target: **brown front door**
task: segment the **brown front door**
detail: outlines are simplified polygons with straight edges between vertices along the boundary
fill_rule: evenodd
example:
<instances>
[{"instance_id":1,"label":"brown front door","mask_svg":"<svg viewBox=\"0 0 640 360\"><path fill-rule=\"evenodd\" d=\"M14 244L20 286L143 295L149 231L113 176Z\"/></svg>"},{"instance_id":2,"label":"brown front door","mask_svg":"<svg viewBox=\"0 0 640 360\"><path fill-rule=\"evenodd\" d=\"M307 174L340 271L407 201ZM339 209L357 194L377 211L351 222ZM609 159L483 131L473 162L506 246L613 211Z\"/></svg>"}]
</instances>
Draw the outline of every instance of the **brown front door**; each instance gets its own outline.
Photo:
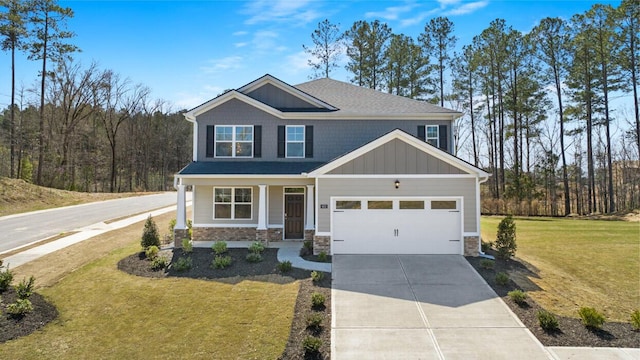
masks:
<instances>
[{"instance_id":1,"label":"brown front door","mask_svg":"<svg viewBox=\"0 0 640 360\"><path fill-rule=\"evenodd\" d=\"M295 195L289 194L285 196L285 239L304 239L304 195Z\"/></svg>"}]
</instances>

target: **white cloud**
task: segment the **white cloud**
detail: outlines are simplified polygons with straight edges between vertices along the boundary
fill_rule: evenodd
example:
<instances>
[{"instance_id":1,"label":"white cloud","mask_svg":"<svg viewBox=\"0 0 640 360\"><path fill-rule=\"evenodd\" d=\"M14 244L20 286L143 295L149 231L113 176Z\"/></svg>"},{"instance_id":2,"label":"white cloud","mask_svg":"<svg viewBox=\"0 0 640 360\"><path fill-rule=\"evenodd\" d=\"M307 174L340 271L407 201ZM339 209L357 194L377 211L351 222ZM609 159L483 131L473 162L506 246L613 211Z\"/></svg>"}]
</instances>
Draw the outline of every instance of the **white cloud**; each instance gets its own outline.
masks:
<instances>
[{"instance_id":1,"label":"white cloud","mask_svg":"<svg viewBox=\"0 0 640 360\"><path fill-rule=\"evenodd\" d=\"M402 6L394 6L385 8L383 11L375 12L369 12L365 13L365 17L370 18L379 18L387 20L395 20L399 19L400 15L404 14L413 10L416 6L416 4L409 4Z\"/></svg>"},{"instance_id":2,"label":"white cloud","mask_svg":"<svg viewBox=\"0 0 640 360\"><path fill-rule=\"evenodd\" d=\"M475 12L475 11L485 7L486 7L490 1L484 0L482 1L478 1L474 2L466 3L460 6L444 12L444 15L463 15Z\"/></svg>"},{"instance_id":3,"label":"white cloud","mask_svg":"<svg viewBox=\"0 0 640 360\"><path fill-rule=\"evenodd\" d=\"M305 24L319 17L319 13L312 9L307 9L308 5L313 4L312 0L259 0L250 2L243 8L244 13L250 16L244 23L248 25L253 25L261 23L292 22Z\"/></svg>"},{"instance_id":4,"label":"white cloud","mask_svg":"<svg viewBox=\"0 0 640 360\"><path fill-rule=\"evenodd\" d=\"M238 42L240 43L236 43L233 45L237 48L243 47L247 45L249 43L243 42Z\"/></svg>"},{"instance_id":5,"label":"white cloud","mask_svg":"<svg viewBox=\"0 0 640 360\"><path fill-rule=\"evenodd\" d=\"M403 27L411 26L422 22L429 17L439 12L440 11L439 7L425 12L420 12L415 16L410 18L404 19L400 21L400 26Z\"/></svg>"},{"instance_id":6,"label":"white cloud","mask_svg":"<svg viewBox=\"0 0 640 360\"><path fill-rule=\"evenodd\" d=\"M224 58L216 59L212 59L206 62L208 64L203 66L199 69L206 74L214 74L222 72L241 68L242 64L243 58L239 56L229 56Z\"/></svg>"},{"instance_id":7,"label":"white cloud","mask_svg":"<svg viewBox=\"0 0 640 360\"><path fill-rule=\"evenodd\" d=\"M260 50L273 50L277 45L277 40L279 36L277 32L269 30L261 30L256 32L253 36L252 43L255 49Z\"/></svg>"},{"instance_id":8,"label":"white cloud","mask_svg":"<svg viewBox=\"0 0 640 360\"><path fill-rule=\"evenodd\" d=\"M286 56L286 61L282 65L282 71L288 74L298 74L301 72L308 72L310 69L308 62L311 58L310 55L303 51L299 51L299 52Z\"/></svg>"},{"instance_id":9,"label":"white cloud","mask_svg":"<svg viewBox=\"0 0 640 360\"><path fill-rule=\"evenodd\" d=\"M237 31L231 34L234 36L241 36L246 35L250 32L246 31Z\"/></svg>"},{"instance_id":10,"label":"white cloud","mask_svg":"<svg viewBox=\"0 0 640 360\"><path fill-rule=\"evenodd\" d=\"M437 0L439 4L440 4L442 8L446 7L450 5L454 5L460 3L461 0Z\"/></svg>"}]
</instances>

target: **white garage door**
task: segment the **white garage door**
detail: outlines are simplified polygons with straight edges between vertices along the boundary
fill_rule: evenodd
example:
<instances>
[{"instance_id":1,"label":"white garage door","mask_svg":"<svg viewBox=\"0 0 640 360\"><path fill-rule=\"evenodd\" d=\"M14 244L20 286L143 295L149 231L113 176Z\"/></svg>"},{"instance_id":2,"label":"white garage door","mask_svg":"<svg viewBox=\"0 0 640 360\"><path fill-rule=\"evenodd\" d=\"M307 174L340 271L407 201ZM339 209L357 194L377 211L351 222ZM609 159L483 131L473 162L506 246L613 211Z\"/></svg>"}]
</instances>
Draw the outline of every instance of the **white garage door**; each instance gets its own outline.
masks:
<instances>
[{"instance_id":1,"label":"white garage door","mask_svg":"<svg viewBox=\"0 0 640 360\"><path fill-rule=\"evenodd\" d=\"M457 198L405 198L399 199L377 198L340 198L332 200L332 254L463 254L461 200Z\"/></svg>"}]
</instances>

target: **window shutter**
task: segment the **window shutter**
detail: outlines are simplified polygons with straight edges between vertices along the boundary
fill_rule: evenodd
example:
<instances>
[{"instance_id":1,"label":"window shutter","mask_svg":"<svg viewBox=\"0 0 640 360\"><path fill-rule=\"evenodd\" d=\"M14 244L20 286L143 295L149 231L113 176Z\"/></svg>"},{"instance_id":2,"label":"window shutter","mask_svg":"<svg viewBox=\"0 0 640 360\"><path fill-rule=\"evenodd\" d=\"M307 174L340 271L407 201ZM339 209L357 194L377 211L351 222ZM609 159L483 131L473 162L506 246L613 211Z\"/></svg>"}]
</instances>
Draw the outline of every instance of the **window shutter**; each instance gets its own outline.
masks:
<instances>
[{"instance_id":1,"label":"window shutter","mask_svg":"<svg viewBox=\"0 0 640 360\"><path fill-rule=\"evenodd\" d=\"M441 125L440 124L438 133L439 137L439 145L440 149L441 149L448 152L448 141L447 143L448 137L448 132L447 125Z\"/></svg>"},{"instance_id":2,"label":"window shutter","mask_svg":"<svg viewBox=\"0 0 640 360\"><path fill-rule=\"evenodd\" d=\"M426 141L426 135L425 126L423 125L419 125L417 128L417 130L418 138L424 141Z\"/></svg>"},{"instance_id":3,"label":"window shutter","mask_svg":"<svg viewBox=\"0 0 640 360\"><path fill-rule=\"evenodd\" d=\"M285 156L285 127L284 125L280 125L278 126L277 137L277 157L280 158L284 158Z\"/></svg>"},{"instance_id":4,"label":"window shutter","mask_svg":"<svg viewBox=\"0 0 640 360\"><path fill-rule=\"evenodd\" d=\"M253 131L254 141L254 145L253 154L254 158L261 158L261 154L262 132L262 126L258 125L255 125Z\"/></svg>"},{"instance_id":5,"label":"window shutter","mask_svg":"<svg viewBox=\"0 0 640 360\"><path fill-rule=\"evenodd\" d=\"M214 140L214 125L207 125L206 129L207 133L206 148L206 157L214 157L214 145L215 147Z\"/></svg>"},{"instance_id":6,"label":"window shutter","mask_svg":"<svg viewBox=\"0 0 640 360\"><path fill-rule=\"evenodd\" d=\"M313 158L313 126L305 126L305 158Z\"/></svg>"}]
</instances>

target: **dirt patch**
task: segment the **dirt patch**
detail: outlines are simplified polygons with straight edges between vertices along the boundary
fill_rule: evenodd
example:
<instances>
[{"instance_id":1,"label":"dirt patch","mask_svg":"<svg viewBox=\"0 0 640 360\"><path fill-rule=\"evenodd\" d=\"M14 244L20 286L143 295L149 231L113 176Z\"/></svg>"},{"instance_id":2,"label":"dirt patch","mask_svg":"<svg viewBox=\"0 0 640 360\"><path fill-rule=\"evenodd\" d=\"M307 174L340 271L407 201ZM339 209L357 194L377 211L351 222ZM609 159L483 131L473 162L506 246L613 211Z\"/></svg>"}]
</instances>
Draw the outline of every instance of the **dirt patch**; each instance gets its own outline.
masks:
<instances>
[{"instance_id":1,"label":"dirt patch","mask_svg":"<svg viewBox=\"0 0 640 360\"><path fill-rule=\"evenodd\" d=\"M58 316L58 312L56 308L45 300L44 297L37 293L33 293L29 298L33 307L33 311L20 317L16 317L10 316L7 312L7 306L16 301L17 296L13 287L11 287L0 294L2 300L0 304L1 313L0 318L0 343L31 334L53 320Z\"/></svg>"},{"instance_id":2,"label":"dirt patch","mask_svg":"<svg viewBox=\"0 0 640 360\"><path fill-rule=\"evenodd\" d=\"M169 268L159 271L154 271L143 253L132 254L118 262L118 269L137 276L154 277L184 277L217 281L228 283L238 283L244 280L265 281L279 283L286 283L299 280L300 286L296 302L290 335L285 350L279 359L330 359L331 323L331 274L325 272L322 280L314 283L311 278L311 271L295 268L283 274L278 270L277 249L265 249L262 255L262 261L255 263L246 261L247 249L229 249L225 255L231 256L232 264L226 269L216 269L211 266L214 256L212 249L195 248L192 253L186 254L180 249L162 251L159 256L165 256L172 261ZM315 336L323 342L318 354L306 354L302 346L302 342L306 336ZM311 296L316 292L323 294L325 298L325 306L320 308L311 308ZM319 314L322 318L321 326L316 329L307 327L307 318L314 313ZM179 272L175 267L176 262L182 257L189 257L191 261L191 269Z\"/></svg>"},{"instance_id":3,"label":"dirt patch","mask_svg":"<svg viewBox=\"0 0 640 360\"><path fill-rule=\"evenodd\" d=\"M545 310L529 297L523 307L519 305L510 299L508 292L517 289L525 291L532 291L541 290L528 283L521 284L525 276L518 276L515 281L511 280L504 286L499 285L495 279L497 272L504 272L510 274L525 274L530 271L524 264L515 259L505 261L496 259L493 269L486 269L479 265L483 258L477 257L467 257L466 259L504 301L519 318L522 322L538 339L545 346L605 347L640 348L640 332L634 330L630 323L606 322L600 330L590 330L583 325L580 319L560 316L556 315L559 324L558 331L551 333L545 331L540 327L537 315L539 310Z\"/></svg>"}]
</instances>

